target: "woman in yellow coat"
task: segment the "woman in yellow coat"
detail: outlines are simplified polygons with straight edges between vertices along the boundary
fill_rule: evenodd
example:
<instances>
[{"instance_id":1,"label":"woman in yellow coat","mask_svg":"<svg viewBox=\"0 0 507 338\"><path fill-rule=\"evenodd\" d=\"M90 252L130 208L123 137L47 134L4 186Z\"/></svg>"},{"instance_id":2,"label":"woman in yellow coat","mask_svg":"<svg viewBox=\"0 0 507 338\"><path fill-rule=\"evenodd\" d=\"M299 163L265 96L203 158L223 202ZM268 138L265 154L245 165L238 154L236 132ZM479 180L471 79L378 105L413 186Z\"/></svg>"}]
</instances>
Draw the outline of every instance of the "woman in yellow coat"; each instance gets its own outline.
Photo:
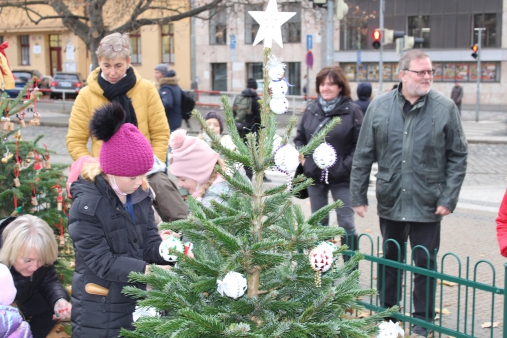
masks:
<instances>
[{"instance_id":1,"label":"woman in yellow coat","mask_svg":"<svg viewBox=\"0 0 507 338\"><path fill-rule=\"evenodd\" d=\"M167 152L169 136L169 127L163 106L157 90L151 82L142 78L131 65L130 46L127 35L122 35L118 33L114 33L103 39L96 53L98 57L100 67L94 70L88 77L86 87L82 88L74 103L69 122L69 128L67 136L67 146L70 154L74 160L86 155L98 156L102 142L92 138L92 146L91 155L87 147L87 143L90 137L89 122L96 108L110 102L119 102L127 112L127 117L126 121L136 125L141 132L147 139L151 143L154 153L160 161L165 162Z\"/></svg>"},{"instance_id":2,"label":"woman in yellow coat","mask_svg":"<svg viewBox=\"0 0 507 338\"><path fill-rule=\"evenodd\" d=\"M159 161L155 160L156 163L165 163L167 153L170 131L163 105L157 90L151 82L142 78L131 65L131 51L129 38L127 34L114 33L103 38L96 52L100 66L88 76L87 86L81 89L75 101L69 121L69 127L67 137L67 147L70 155L75 161L84 156L90 156L98 158L102 142L92 137L91 154L87 147L87 143L91 136L89 123L96 109L106 103L113 102L120 104L126 113L125 122L135 125L151 144L154 154ZM157 165L147 175L149 183L156 195L154 206L164 222L187 218L188 208L179 193L176 185L170 181L165 173L165 165Z\"/></svg>"}]
</instances>

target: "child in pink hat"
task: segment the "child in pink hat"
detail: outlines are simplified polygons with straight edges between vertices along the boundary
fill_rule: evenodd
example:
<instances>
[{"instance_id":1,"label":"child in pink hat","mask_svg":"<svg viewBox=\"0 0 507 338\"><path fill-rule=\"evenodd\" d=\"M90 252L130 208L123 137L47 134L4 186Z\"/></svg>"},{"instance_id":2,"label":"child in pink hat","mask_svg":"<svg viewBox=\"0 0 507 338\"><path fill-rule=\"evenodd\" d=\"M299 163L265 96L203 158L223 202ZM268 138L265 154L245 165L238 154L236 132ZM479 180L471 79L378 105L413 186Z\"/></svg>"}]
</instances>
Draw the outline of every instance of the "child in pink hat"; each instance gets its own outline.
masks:
<instances>
[{"instance_id":1,"label":"child in pink hat","mask_svg":"<svg viewBox=\"0 0 507 338\"><path fill-rule=\"evenodd\" d=\"M222 203L221 194L228 194L232 191L230 186L219 173L214 170L215 165L220 166L224 171L226 168L225 162L219 158L219 154L212 149L204 140L196 137L187 136L185 130L180 129L171 134L170 143L172 150L171 166L170 167L171 172L178 180L178 186L186 188L193 197L198 199L206 206L211 206L212 200Z\"/></svg>"}]
</instances>

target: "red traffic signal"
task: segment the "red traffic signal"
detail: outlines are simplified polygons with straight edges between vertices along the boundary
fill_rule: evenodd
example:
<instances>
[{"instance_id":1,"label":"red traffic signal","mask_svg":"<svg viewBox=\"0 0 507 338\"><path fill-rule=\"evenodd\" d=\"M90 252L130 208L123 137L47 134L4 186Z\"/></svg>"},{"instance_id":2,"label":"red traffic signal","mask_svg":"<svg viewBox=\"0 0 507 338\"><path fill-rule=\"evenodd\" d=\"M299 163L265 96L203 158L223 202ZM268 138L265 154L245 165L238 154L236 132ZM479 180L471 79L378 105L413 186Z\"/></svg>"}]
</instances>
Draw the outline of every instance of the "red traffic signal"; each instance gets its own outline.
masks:
<instances>
[{"instance_id":1,"label":"red traffic signal","mask_svg":"<svg viewBox=\"0 0 507 338\"><path fill-rule=\"evenodd\" d=\"M377 49L380 48L381 44L381 32L379 29L375 29L372 34L373 42L372 44L373 48Z\"/></svg>"},{"instance_id":2,"label":"red traffic signal","mask_svg":"<svg viewBox=\"0 0 507 338\"><path fill-rule=\"evenodd\" d=\"M473 52L473 53L470 55L476 59L478 56L478 51L479 47L478 46L474 44L471 48Z\"/></svg>"}]
</instances>

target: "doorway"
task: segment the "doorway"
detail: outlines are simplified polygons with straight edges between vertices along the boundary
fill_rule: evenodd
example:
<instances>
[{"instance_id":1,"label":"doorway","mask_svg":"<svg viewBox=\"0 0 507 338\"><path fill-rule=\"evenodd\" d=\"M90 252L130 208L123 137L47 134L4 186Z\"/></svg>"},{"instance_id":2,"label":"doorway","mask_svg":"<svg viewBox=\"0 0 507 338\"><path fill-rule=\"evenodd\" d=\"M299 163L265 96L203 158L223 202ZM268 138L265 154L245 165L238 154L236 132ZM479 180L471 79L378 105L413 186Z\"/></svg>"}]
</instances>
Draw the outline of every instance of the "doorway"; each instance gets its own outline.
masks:
<instances>
[{"instance_id":1,"label":"doorway","mask_svg":"<svg viewBox=\"0 0 507 338\"><path fill-rule=\"evenodd\" d=\"M62 39L61 35L49 35L49 40L50 72L51 76L54 76L56 72L61 71L62 71L61 50L61 43Z\"/></svg>"}]
</instances>

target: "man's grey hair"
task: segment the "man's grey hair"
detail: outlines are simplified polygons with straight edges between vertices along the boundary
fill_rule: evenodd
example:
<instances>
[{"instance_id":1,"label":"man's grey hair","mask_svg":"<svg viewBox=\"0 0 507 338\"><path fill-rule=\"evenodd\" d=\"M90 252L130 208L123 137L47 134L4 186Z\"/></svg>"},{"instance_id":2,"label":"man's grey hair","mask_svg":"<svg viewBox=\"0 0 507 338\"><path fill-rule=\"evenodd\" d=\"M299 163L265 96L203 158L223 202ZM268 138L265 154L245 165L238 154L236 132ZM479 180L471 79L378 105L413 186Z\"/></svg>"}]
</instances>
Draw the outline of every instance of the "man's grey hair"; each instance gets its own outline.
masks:
<instances>
[{"instance_id":1,"label":"man's grey hair","mask_svg":"<svg viewBox=\"0 0 507 338\"><path fill-rule=\"evenodd\" d=\"M418 49L412 49L404 54L400 59L398 65L398 70L400 71L409 69L411 61L415 59L430 58L427 54L422 51Z\"/></svg>"}]
</instances>

